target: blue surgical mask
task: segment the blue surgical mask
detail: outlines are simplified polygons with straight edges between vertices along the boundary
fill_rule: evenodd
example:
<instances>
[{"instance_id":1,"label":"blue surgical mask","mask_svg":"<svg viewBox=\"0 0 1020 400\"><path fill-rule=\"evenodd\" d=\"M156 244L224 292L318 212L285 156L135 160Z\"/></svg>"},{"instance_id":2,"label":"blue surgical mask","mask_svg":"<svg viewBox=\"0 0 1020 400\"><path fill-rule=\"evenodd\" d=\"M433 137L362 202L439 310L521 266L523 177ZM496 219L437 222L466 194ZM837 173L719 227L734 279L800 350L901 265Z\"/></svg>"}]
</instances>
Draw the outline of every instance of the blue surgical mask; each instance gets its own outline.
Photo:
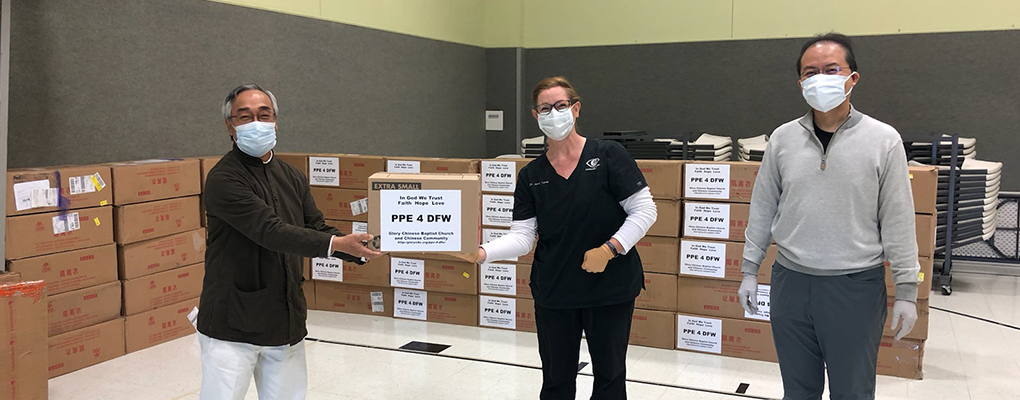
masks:
<instances>
[{"instance_id":1,"label":"blue surgical mask","mask_svg":"<svg viewBox=\"0 0 1020 400\"><path fill-rule=\"evenodd\" d=\"M239 149L246 154L255 157L261 157L273 149L277 144L275 122L268 122L255 121L235 127L236 133L236 143Z\"/></svg>"}]
</instances>

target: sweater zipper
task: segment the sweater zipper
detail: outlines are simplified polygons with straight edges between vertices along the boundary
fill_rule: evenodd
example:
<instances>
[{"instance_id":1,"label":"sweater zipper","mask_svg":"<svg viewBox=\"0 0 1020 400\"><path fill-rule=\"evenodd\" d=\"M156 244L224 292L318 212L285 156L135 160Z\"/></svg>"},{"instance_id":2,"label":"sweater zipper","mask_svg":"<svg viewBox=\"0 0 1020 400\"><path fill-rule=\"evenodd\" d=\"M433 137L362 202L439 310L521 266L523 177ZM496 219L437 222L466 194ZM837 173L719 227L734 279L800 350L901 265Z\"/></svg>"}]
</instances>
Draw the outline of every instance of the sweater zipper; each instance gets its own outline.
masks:
<instances>
[{"instance_id":1,"label":"sweater zipper","mask_svg":"<svg viewBox=\"0 0 1020 400\"><path fill-rule=\"evenodd\" d=\"M833 147L835 139L840 130L850 118L848 117L837 129L833 134L828 146L824 146L813 130L810 131L810 133L817 143L822 150L822 153L820 165L820 170L826 170L826 165L827 157L829 149Z\"/></svg>"}]
</instances>

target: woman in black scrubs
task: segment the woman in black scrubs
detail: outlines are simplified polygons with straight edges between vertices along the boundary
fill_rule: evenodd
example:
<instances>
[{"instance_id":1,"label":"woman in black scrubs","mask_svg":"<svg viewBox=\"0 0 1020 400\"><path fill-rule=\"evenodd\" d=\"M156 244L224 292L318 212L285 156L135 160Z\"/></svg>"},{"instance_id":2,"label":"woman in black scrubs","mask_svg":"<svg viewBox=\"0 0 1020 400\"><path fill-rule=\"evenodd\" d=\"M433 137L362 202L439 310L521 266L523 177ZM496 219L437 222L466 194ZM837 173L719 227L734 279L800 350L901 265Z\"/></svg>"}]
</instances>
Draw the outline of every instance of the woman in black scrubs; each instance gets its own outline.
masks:
<instances>
[{"instance_id":1,"label":"woman in black scrubs","mask_svg":"<svg viewBox=\"0 0 1020 400\"><path fill-rule=\"evenodd\" d=\"M541 81L533 92L534 107L532 113L548 140L548 151L520 170L515 193L511 233L479 248L479 262L497 261L529 253L537 233L538 239L531 277L543 377L540 399L574 399L581 335L586 334L594 375L593 399L626 399L626 354L635 300L643 286L643 273L640 259L633 245L643 237L656 218L656 209L645 180L635 162L619 143L580 137L574 122L581 112L580 96L564 77L551 77Z\"/></svg>"}]
</instances>

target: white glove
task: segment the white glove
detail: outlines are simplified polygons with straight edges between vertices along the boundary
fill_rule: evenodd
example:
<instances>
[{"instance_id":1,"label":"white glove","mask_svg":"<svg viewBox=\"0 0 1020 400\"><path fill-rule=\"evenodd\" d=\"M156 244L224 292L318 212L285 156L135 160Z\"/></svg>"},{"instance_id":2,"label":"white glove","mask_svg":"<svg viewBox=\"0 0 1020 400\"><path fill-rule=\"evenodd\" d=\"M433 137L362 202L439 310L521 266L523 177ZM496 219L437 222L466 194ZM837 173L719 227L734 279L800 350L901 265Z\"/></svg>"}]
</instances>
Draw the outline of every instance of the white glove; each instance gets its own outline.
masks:
<instances>
[{"instance_id":1,"label":"white glove","mask_svg":"<svg viewBox=\"0 0 1020 400\"><path fill-rule=\"evenodd\" d=\"M758 313L757 295L758 287L757 276L745 274L738 291L737 296L740 304L747 313L754 315Z\"/></svg>"},{"instance_id":2,"label":"white glove","mask_svg":"<svg viewBox=\"0 0 1020 400\"><path fill-rule=\"evenodd\" d=\"M895 339L899 340L906 336L913 328L918 318L916 304L912 302L904 300L895 300L893 307L892 319L890 329L896 331ZM898 325L901 328L896 332Z\"/></svg>"}]
</instances>

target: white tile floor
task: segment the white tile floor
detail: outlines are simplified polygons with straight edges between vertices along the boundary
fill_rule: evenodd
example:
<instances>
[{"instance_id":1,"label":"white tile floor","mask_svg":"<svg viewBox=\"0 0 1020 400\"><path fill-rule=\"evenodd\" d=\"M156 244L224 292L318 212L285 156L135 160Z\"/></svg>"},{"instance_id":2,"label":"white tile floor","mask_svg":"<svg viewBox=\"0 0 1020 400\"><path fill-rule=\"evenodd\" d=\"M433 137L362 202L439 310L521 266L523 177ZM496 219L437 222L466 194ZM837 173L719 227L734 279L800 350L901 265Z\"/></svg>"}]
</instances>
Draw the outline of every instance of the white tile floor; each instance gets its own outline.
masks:
<instances>
[{"instance_id":1,"label":"white tile floor","mask_svg":"<svg viewBox=\"0 0 1020 400\"><path fill-rule=\"evenodd\" d=\"M345 344L308 342L309 400L372 399L536 399L541 378L540 370L487 362L492 361L538 367L540 363L534 334L314 311L309 318L310 337ZM961 400L1020 399L1020 330L932 309L925 358L925 380L919 381L879 376L878 399L946 399ZM782 392L777 364L632 346L628 356L628 377L635 382L628 385L629 398L638 400L665 399L733 399L739 383L749 383L747 394L761 398L781 398ZM196 400L201 377L197 340L192 336L50 380L51 400ZM932 293L930 305L1020 327L1020 278L973 274L956 274L952 297ZM441 357L391 351L413 340L452 345ZM578 379L578 399L589 398L593 378L582 374ZM258 399L253 385L247 399ZM582 349L582 361L588 362L586 349ZM589 365L581 373L592 373Z\"/></svg>"}]
</instances>

